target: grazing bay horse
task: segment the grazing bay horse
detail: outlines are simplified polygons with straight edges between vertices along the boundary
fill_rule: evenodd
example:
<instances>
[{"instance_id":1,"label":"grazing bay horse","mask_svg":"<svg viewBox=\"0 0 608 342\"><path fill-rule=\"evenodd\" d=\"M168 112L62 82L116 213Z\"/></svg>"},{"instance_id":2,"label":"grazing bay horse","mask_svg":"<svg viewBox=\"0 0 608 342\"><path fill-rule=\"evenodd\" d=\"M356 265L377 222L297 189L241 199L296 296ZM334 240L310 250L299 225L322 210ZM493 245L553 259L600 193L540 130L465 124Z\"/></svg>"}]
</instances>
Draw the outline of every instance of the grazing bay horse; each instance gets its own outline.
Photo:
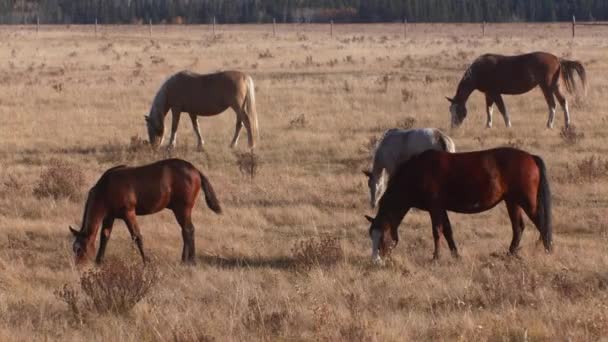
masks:
<instances>
[{"instance_id":1,"label":"grazing bay horse","mask_svg":"<svg viewBox=\"0 0 608 342\"><path fill-rule=\"evenodd\" d=\"M195 262L194 226L191 220L191 213L199 192L202 187L208 207L216 213L221 213L220 204L210 183L204 175L191 164L179 159L169 159L138 167L117 166L106 171L89 191L84 210L81 229L69 228L75 237L73 245L76 264L80 265L93 258L95 251L95 238L101 224L100 243L96 258L97 264L102 262L106 246L111 234L113 225L115 219L123 219L131 235L135 242L144 261L146 260L143 248L143 242L136 216L152 214L166 208L172 210L182 230L183 244L182 261L191 263Z\"/></svg>"},{"instance_id":2,"label":"grazing bay horse","mask_svg":"<svg viewBox=\"0 0 608 342\"><path fill-rule=\"evenodd\" d=\"M373 159L372 171L363 171L368 178L368 186L370 190L370 203L372 208L375 208L385 190L388 180L400 164L410 159L411 157L429 149L442 150L442 151L455 152L455 145L451 138L438 129L434 128L411 129L407 130L394 128L386 131L378 142L375 149Z\"/></svg>"},{"instance_id":3,"label":"grazing bay horse","mask_svg":"<svg viewBox=\"0 0 608 342\"><path fill-rule=\"evenodd\" d=\"M398 227L407 212L413 207L429 212L431 218L434 241L434 259L439 258L439 240L441 233L445 238L453 256L458 256L447 211L471 214L489 210L500 202L505 201L514 234L509 249L509 254L516 254L524 228L523 212L529 217L538 229L545 248L549 253L552 249L551 202L549 185L544 163L541 158L515 148L498 148L487 150L463 153L449 153L441 151L428 150L404 163L390 180L386 191L380 201L378 213L375 218L365 216L371 223L369 232L372 243L372 258L374 262L382 262L381 257L389 254L399 241Z\"/></svg>"},{"instance_id":4,"label":"grazing bay horse","mask_svg":"<svg viewBox=\"0 0 608 342\"><path fill-rule=\"evenodd\" d=\"M181 113L185 112L189 114L198 142L198 149L202 150L204 142L198 124L198 116L213 116L221 113L230 107L236 112L236 126L234 136L231 143L231 147L235 147L238 141L242 125L247 129L249 147L254 148L258 135L258 122L255 101L254 83L250 76L238 71L228 71L202 75L187 71L181 71L171 76L161 85L153 100L149 115L145 116L150 144L156 148L161 144L164 136L164 120L168 110L172 111L172 126L168 149L175 147L177 130Z\"/></svg>"},{"instance_id":5,"label":"grazing bay horse","mask_svg":"<svg viewBox=\"0 0 608 342\"><path fill-rule=\"evenodd\" d=\"M452 127L458 127L467 115L466 102L472 92L477 89L485 94L487 118L487 127L492 127L492 119L493 103L497 106L503 117L507 127L511 127L511 122L503 100L501 94L513 95L526 93L539 85L541 89L549 108L547 127L552 129L554 121L556 106L554 94L564 111L565 125L567 129L570 124L570 117L567 100L564 95L563 88L560 84L560 78L570 94L576 90L574 75L575 71L580 78L584 90L586 83L586 73L583 65L579 62L559 58L551 54L543 52L535 52L527 54L512 56L505 56L493 54L486 54L479 57L469 66L459 84L455 96L447 99L451 102L450 110Z\"/></svg>"}]
</instances>

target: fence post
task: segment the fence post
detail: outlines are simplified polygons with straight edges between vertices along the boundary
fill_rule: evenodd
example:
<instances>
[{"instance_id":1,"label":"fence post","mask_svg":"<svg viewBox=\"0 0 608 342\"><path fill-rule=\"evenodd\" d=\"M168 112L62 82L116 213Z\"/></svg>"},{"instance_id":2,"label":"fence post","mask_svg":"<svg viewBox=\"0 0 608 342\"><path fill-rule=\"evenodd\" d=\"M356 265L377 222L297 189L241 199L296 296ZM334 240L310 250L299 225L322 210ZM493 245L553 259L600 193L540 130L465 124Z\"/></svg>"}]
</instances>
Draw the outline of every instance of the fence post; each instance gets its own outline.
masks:
<instances>
[{"instance_id":1,"label":"fence post","mask_svg":"<svg viewBox=\"0 0 608 342\"><path fill-rule=\"evenodd\" d=\"M215 29L216 21L215 15L212 20L212 29L213 37L215 37L216 31Z\"/></svg>"},{"instance_id":2,"label":"fence post","mask_svg":"<svg viewBox=\"0 0 608 342\"><path fill-rule=\"evenodd\" d=\"M575 26L576 24L575 17L573 14L572 19L572 38L575 38Z\"/></svg>"},{"instance_id":3,"label":"fence post","mask_svg":"<svg viewBox=\"0 0 608 342\"><path fill-rule=\"evenodd\" d=\"M150 17L149 22L149 36L151 39L152 35L152 21Z\"/></svg>"},{"instance_id":4,"label":"fence post","mask_svg":"<svg viewBox=\"0 0 608 342\"><path fill-rule=\"evenodd\" d=\"M276 37L276 21L274 17L273 20L273 37Z\"/></svg>"},{"instance_id":5,"label":"fence post","mask_svg":"<svg viewBox=\"0 0 608 342\"><path fill-rule=\"evenodd\" d=\"M486 23L484 20L482 23L482 37L485 37L485 33Z\"/></svg>"},{"instance_id":6,"label":"fence post","mask_svg":"<svg viewBox=\"0 0 608 342\"><path fill-rule=\"evenodd\" d=\"M330 37L333 37L333 20L330 20Z\"/></svg>"},{"instance_id":7,"label":"fence post","mask_svg":"<svg viewBox=\"0 0 608 342\"><path fill-rule=\"evenodd\" d=\"M39 22L39 17L37 14L36 21L36 32L37 36L39 32L40 20Z\"/></svg>"},{"instance_id":8,"label":"fence post","mask_svg":"<svg viewBox=\"0 0 608 342\"><path fill-rule=\"evenodd\" d=\"M404 19L403 24L403 36L405 40L407 37L407 19Z\"/></svg>"},{"instance_id":9,"label":"fence post","mask_svg":"<svg viewBox=\"0 0 608 342\"><path fill-rule=\"evenodd\" d=\"M95 37L97 37L98 27L98 20L99 19L95 18L95 26L94 24Z\"/></svg>"}]
</instances>

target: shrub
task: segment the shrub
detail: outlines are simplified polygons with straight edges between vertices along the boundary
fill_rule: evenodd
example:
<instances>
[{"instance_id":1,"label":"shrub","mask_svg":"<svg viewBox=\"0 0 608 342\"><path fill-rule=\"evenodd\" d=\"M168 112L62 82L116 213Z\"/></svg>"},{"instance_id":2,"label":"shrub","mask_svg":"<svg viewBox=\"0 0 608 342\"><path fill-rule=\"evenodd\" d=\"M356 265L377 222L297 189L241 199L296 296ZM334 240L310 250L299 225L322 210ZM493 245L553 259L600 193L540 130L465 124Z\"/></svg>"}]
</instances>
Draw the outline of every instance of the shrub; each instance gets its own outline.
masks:
<instances>
[{"instance_id":1,"label":"shrub","mask_svg":"<svg viewBox=\"0 0 608 342\"><path fill-rule=\"evenodd\" d=\"M108 313L123 314L127 313L140 301L145 297L160 278L160 273L154 264L148 263L144 266L139 262L126 263L120 260L114 260L106 263L101 267L88 270L80 276L80 287L83 292L77 291L66 283L60 290L55 292L56 296L67 304L74 315L80 319L86 308L100 313Z\"/></svg>"},{"instance_id":2,"label":"shrub","mask_svg":"<svg viewBox=\"0 0 608 342\"><path fill-rule=\"evenodd\" d=\"M416 123L416 119L412 117L405 117L405 118L400 121L399 121L396 123L397 127L405 129L410 129L414 127Z\"/></svg>"},{"instance_id":3,"label":"shrub","mask_svg":"<svg viewBox=\"0 0 608 342\"><path fill-rule=\"evenodd\" d=\"M301 114L296 117L290 120L289 123L289 128L294 129L299 128L303 128L307 126L308 125L308 121L306 118L305 114Z\"/></svg>"},{"instance_id":4,"label":"shrub","mask_svg":"<svg viewBox=\"0 0 608 342\"><path fill-rule=\"evenodd\" d=\"M260 163L258 156L253 152L235 152L235 156L237 165L239 169L242 174L249 174L252 180L257 173Z\"/></svg>"},{"instance_id":5,"label":"shrub","mask_svg":"<svg viewBox=\"0 0 608 342\"><path fill-rule=\"evenodd\" d=\"M338 238L330 236L322 236L317 238L310 238L296 242L292 248L292 252L296 266L304 269L309 270L316 266L322 266L327 267L335 264L345 257Z\"/></svg>"},{"instance_id":6,"label":"shrub","mask_svg":"<svg viewBox=\"0 0 608 342\"><path fill-rule=\"evenodd\" d=\"M72 200L76 200L85 181L83 172L76 165L57 159L51 159L48 168L41 174L40 179L37 183L34 189L34 195L39 198L45 198L50 197L57 199L67 198Z\"/></svg>"},{"instance_id":7,"label":"shrub","mask_svg":"<svg viewBox=\"0 0 608 342\"><path fill-rule=\"evenodd\" d=\"M560 132L560 136L565 143L568 144L575 144L582 140L584 137L584 133L581 132L579 133L574 125L570 125L568 128L564 127L562 128Z\"/></svg>"},{"instance_id":8,"label":"shrub","mask_svg":"<svg viewBox=\"0 0 608 342\"><path fill-rule=\"evenodd\" d=\"M103 313L110 312L124 314L131 310L150 290L157 282L159 278L159 273L156 267L148 263L144 267L139 263L126 263L120 260L114 260L114 261L106 263L99 269L92 269L81 275L80 284L83 291L89 298L96 311Z\"/></svg>"}]
</instances>

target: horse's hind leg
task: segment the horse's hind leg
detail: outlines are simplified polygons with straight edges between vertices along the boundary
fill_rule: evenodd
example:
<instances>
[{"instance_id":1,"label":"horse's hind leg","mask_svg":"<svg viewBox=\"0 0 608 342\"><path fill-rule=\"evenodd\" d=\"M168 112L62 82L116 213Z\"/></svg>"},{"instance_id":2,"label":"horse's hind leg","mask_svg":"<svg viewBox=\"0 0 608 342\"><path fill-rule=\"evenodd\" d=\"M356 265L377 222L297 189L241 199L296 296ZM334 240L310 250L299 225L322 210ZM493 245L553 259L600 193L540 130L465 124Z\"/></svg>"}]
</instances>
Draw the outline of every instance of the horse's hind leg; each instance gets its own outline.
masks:
<instances>
[{"instance_id":1,"label":"horse's hind leg","mask_svg":"<svg viewBox=\"0 0 608 342\"><path fill-rule=\"evenodd\" d=\"M106 246L111 234L114 220L114 217L108 216L103 219L102 228L100 236L100 243L98 252L96 258L96 263L99 264L103 261L103 259L105 252Z\"/></svg>"},{"instance_id":2,"label":"horse's hind leg","mask_svg":"<svg viewBox=\"0 0 608 342\"><path fill-rule=\"evenodd\" d=\"M487 128L491 128L492 126L492 117L494 100L492 96L486 93L485 95L486 105L487 121L487 125L486 123Z\"/></svg>"},{"instance_id":3,"label":"horse's hind leg","mask_svg":"<svg viewBox=\"0 0 608 342\"><path fill-rule=\"evenodd\" d=\"M189 209L185 207L174 208L173 211L175 216L182 230L183 245L182 258L182 263L190 263L194 265L195 261L194 226L191 221L191 208Z\"/></svg>"},{"instance_id":4,"label":"horse's hind leg","mask_svg":"<svg viewBox=\"0 0 608 342\"><path fill-rule=\"evenodd\" d=\"M243 124L242 116L243 116L239 108L235 106L233 108L236 114L236 120L235 131L230 147L233 148L237 145L240 134Z\"/></svg>"},{"instance_id":5,"label":"horse's hind leg","mask_svg":"<svg viewBox=\"0 0 608 342\"><path fill-rule=\"evenodd\" d=\"M509 248L509 254L516 255L518 250L523 231L525 227L523 219L523 211L521 207L513 202L509 201L506 201L507 208L509 216L512 226L513 236L512 241Z\"/></svg>"},{"instance_id":6,"label":"horse's hind leg","mask_svg":"<svg viewBox=\"0 0 608 342\"><path fill-rule=\"evenodd\" d=\"M549 114L547 124L547 128L553 128L555 115L556 105L552 90L547 86L540 86L546 101L549 108Z\"/></svg>"},{"instance_id":7,"label":"horse's hind leg","mask_svg":"<svg viewBox=\"0 0 608 342\"><path fill-rule=\"evenodd\" d=\"M555 87L554 94L561 106L564 112L565 127L568 128L570 125L570 115L568 105L568 103L560 88L559 83L557 83Z\"/></svg>"},{"instance_id":8,"label":"horse's hind leg","mask_svg":"<svg viewBox=\"0 0 608 342\"><path fill-rule=\"evenodd\" d=\"M506 127L511 127L511 123L510 118L501 95L499 94L494 96L494 100L496 104L497 107L501 113L504 119Z\"/></svg>"},{"instance_id":9,"label":"horse's hind leg","mask_svg":"<svg viewBox=\"0 0 608 342\"><path fill-rule=\"evenodd\" d=\"M129 211L126 215L124 219L130 234L137 246L144 263L146 263L147 259L145 256L143 248L143 241L136 218L136 215L134 211Z\"/></svg>"},{"instance_id":10,"label":"horse's hind leg","mask_svg":"<svg viewBox=\"0 0 608 342\"><path fill-rule=\"evenodd\" d=\"M202 136L200 132L200 129L198 121L198 116L194 113L189 113L189 114L195 134L197 138L197 149L202 152L204 142Z\"/></svg>"},{"instance_id":11,"label":"horse's hind leg","mask_svg":"<svg viewBox=\"0 0 608 342\"><path fill-rule=\"evenodd\" d=\"M444 218L443 219L443 234L447 242L453 257L457 258L460 256L459 255L455 242L453 238L453 234L452 229L447 212L444 211L443 214Z\"/></svg>"}]
</instances>

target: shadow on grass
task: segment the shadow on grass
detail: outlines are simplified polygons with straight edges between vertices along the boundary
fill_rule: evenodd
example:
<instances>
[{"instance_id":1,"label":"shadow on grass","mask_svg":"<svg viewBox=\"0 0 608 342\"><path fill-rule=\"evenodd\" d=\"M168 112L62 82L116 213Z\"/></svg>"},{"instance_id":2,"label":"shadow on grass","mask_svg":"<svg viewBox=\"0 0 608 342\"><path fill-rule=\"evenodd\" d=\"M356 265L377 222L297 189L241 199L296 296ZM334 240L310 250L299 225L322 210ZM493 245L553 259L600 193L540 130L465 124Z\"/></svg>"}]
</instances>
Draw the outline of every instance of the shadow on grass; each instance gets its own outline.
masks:
<instances>
[{"instance_id":1,"label":"shadow on grass","mask_svg":"<svg viewBox=\"0 0 608 342\"><path fill-rule=\"evenodd\" d=\"M284 256L276 257L225 257L209 255L198 256L198 261L201 263L220 268L230 269L247 268L267 268L284 270L288 270L296 268L298 262L293 258Z\"/></svg>"}]
</instances>

